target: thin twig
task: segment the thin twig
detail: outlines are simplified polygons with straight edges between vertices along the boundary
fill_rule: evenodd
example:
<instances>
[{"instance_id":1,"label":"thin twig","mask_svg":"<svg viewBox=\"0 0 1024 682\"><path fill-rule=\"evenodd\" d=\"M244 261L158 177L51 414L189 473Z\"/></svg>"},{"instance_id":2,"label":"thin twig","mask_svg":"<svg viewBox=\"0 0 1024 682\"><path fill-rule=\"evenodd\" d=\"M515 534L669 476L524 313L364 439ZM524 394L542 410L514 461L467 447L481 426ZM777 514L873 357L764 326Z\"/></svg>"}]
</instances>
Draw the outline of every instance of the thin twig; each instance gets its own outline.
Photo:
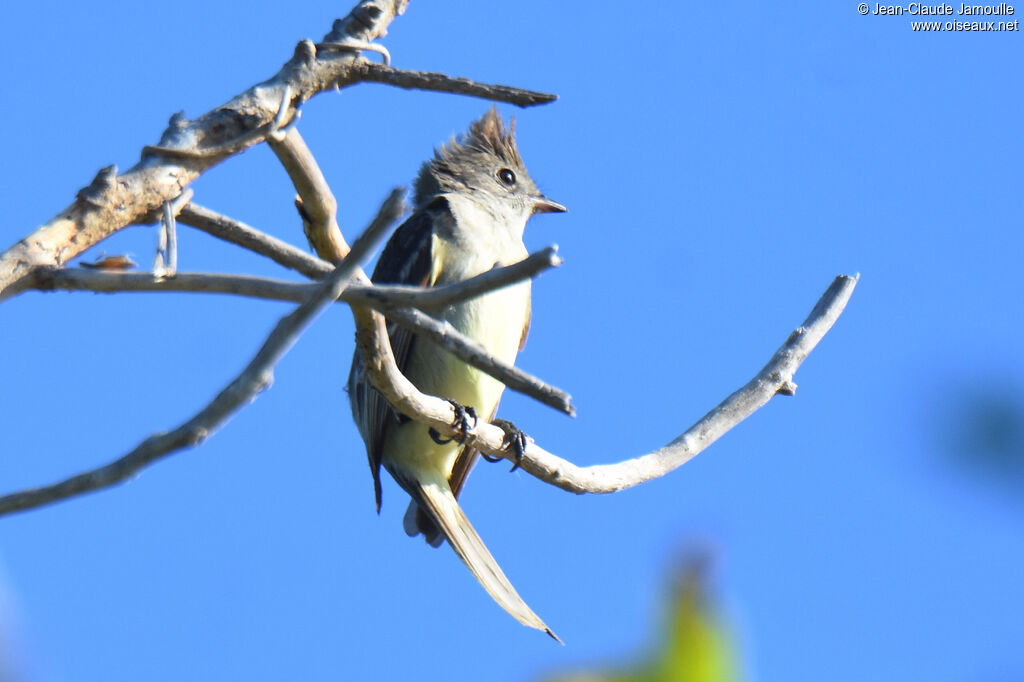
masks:
<instances>
[{"instance_id":1,"label":"thin twig","mask_svg":"<svg viewBox=\"0 0 1024 682\"><path fill-rule=\"evenodd\" d=\"M533 278L549 268L562 266L563 260L557 255L558 245L551 245L530 254L523 260L508 266L497 267L468 279L453 284L424 288L409 286L374 284L371 288L357 287L353 289L363 296L366 304L381 310L412 307L422 310L431 310L458 303L524 280Z\"/></svg>"},{"instance_id":2,"label":"thin twig","mask_svg":"<svg viewBox=\"0 0 1024 682\"><path fill-rule=\"evenodd\" d=\"M285 83L282 89L278 111L270 125L270 131L266 134L271 138L275 138L280 135L286 134L285 121L291 111L291 103L292 89L290 83ZM294 124L299 116L301 112L296 108L290 124Z\"/></svg>"},{"instance_id":3,"label":"thin twig","mask_svg":"<svg viewBox=\"0 0 1024 682\"><path fill-rule=\"evenodd\" d=\"M152 268L152 273L157 277L161 277L167 270L168 252L168 228L166 220L161 220L160 226L157 232L157 243ZM165 201L163 205L164 207L164 214L166 217L169 203Z\"/></svg>"},{"instance_id":4,"label":"thin twig","mask_svg":"<svg viewBox=\"0 0 1024 682\"><path fill-rule=\"evenodd\" d=\"M130 478L141 469L179 449L199 444L230 418L237 409L251 401L272 382L273 369L311 322L337 298L376 242L403 211L402 191L396 190L389 197L372 223L354 245L348 256L305 302L279 321L259 351L244 370L219 393L217 397L192 418L172 431L152 435L126 455L104 466L76 475L52 485L19 491L0 497L0 515L25 510L110 486Z\"/></svg>"},{"instance_id":5,"label":"thin twig","mask_svg":"<svg viewBox=\"0 0 1024 682\"><path fill-rule=\"evenodd\" d=\"M482 345L463 335L447 321L437 320L414 308L403 308L384 311L385 318L415 331L419 336L427 338L449 351L465 362L481 370L497 379L513 390L533 398L546 405L574 417L576 413L571 397L568 393L537 378L512 365L505 366Z\"/></svg>"},{"instance_id":6,"label":"thin twig","mask_svg":"<svg viewBox=\"0 0 1024 682\"><path fill-rule=\"evenodd\" d=\"M181 292L236 295L266 300L302 302L317 288L317 283L298 283L253 276L178 272L174 278L161 278L147 272L127 272L83 263L84 268L41 268L36 272L33 288L42 291L85 291L97 293ZM349 285L338 301L369 306L384 311L394 308L434 309L461 302L536 276L544 270L561 264L554 247L547 247L514 264L497 268L461 282L430 288L424 288L406 285Z\"/></svg>"},{"instance_id":7,"label":"thin twig","mask_svg":"<svg viewBox=\"0 0 1024 682\"><path fill-rule=\"evenodd\" d=\"M166 233L166 247L164 269L160 274L163 276L173 276L177 270L177 242L176 219L175 215L172 209L172 201L164 201L163 220L163 229Z\"/></svg>"},{"instance_id":8,"label":"thin twig","mask_svg":"<svg viewBox=\"0 0 1024 682\"><path fill-rule=\"evenodd\" d=\"M391 61L390 52L382 45L375 43L371 43L364 41L357 41L350 39L345 42L325 42L317 43L316 47L318 51L347 51L352 52L371 51L380 54L385 65L390 65Z\"/></svg>"},{"instance_id":9,"label":"thin twig","mask_svg":"<svg viewBox=\"0 0 1024 682\"><path fill-rule=\"evenodd\" d=\"M184 207L178 217L179 221L224 241L235 244L264 256L283 266L313 279L321 279L334 269L330 263L309 254L301 249L243 223L199 205L193 202Z\"/></svg>"},{"instance_id":10,"label":"thin twig","mask_svg":"<svg viewBox=\"0 0 1024 682\"><path fill-rule=\"evenodd\" d=\"M154 275L160 278L167 277L173 277L177 270L177 247L176 216L191 199L193 192L192 188L188 188L173 200L165 201L162 208L161 227L159 234L157 250L153 268Z\"/></svg>"},{"instance_id":11,"label":"thin twig","mask_svg":"<svg viewBox=\"0 0 1024 682\"><path fill-rule=\"evenodd\" d=\"M416 89L465 95L513 104L522 107L544 104L557 100L557 95L502 85L482 83L465 78L458 78L438 73L399 69L387 65L361 60L352 65L350 76L355 82L376 82L406 89Z\"/></svg>"}]
</instances>

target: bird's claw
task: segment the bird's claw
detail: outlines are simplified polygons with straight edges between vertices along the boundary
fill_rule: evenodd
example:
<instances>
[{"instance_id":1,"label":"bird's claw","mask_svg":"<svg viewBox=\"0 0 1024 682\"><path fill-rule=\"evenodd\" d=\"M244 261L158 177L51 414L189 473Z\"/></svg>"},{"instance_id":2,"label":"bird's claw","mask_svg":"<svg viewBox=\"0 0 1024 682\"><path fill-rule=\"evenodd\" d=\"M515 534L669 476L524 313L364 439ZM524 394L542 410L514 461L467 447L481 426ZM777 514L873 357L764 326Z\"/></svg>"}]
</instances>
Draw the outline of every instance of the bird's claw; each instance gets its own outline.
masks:
<instances>
[{"instance_id":1,"label":"bird's claw","mask_svg":"<svg viewBox=\"0 0 1024 682\"><path fill-rule=\"evenodd\" d=\"M445 400L451 404L455 411L455 417L452 426L456 433L452 438L442 439L438 431L431 427L428 432L432 440L438 444L443 445L450 443L454 440L459 443L464 443L467 438L474 432L478 422L478 418L475 409L471 406L464 406L450 398ZM472 425L470 425L470 418L472 418Z\"/></svg>"},{"instance_id":2,"label":"bird's claw","mask_svg":"<svg viewBox=\"0 0 1024 682\"><path fill-rule=\"evenodd\" d=\"M504 435L502 443L502 447L510 446L513 450L515 454L515 461L510 473L514 471L521 466L528 442L527 435L510 421L502 419L495 419L490 423L502 429ZM493 458L485 454L481 453L484 458L489 462L497 462L504 458L496 457Z\"/></svg>"}]
</instances>

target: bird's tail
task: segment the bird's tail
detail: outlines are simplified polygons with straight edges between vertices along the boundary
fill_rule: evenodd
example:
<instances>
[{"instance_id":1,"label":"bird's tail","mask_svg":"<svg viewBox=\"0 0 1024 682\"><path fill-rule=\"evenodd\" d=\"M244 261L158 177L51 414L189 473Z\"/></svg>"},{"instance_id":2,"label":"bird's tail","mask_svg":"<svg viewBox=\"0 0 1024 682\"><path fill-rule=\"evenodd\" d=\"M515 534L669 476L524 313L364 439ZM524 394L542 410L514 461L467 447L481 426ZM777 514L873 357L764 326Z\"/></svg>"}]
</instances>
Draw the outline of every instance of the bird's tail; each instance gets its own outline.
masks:
<instances>
[{"instance_id":1,"label":"bird's tail","mask_svg":"<svg viewBox=\"0 0 1024 682\"><path fill-rule=\"evenodd\" d=\"M461 509L454 495L447 484L417 483L411 487L417 503L432 517L444 534L456 553L495 601L511 615L525 625L544 631L557 641L562 642L530 608L515 590Z\"/></svg>"}]
</instances>

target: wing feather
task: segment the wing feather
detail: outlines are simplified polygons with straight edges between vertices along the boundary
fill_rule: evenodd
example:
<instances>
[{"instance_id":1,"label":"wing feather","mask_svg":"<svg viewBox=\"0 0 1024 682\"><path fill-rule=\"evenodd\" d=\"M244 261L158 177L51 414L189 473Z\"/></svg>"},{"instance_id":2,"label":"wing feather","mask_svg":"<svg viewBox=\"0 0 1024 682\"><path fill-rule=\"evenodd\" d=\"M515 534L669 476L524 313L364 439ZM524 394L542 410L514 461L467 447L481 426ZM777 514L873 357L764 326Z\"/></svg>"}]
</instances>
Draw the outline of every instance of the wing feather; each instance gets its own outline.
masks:
<instances>
[{"instance_id":1,"label":"wing feather","mask_svg":"<svg viewBox=\"0 0 1024 682\"><path fill-rule=\"evenodd\" d=\"M444 197L439 197L412 215L395 231L383 250L371 278L374 283L405 284L426 287L432 286L437 275L434 248L435 221L439 214L450 209ZM407 419L392 408L385 398L369 384L358 351L354 355L348 384L353 415L366 445L368 458L374 481L375 501L379 512L381 504L380 471L383 445L387 431L391 426L400 424ZM404 328L394 325L388 325L389 338L398 368L404 373L416 337Z\"/></svg>"}]
</instances>

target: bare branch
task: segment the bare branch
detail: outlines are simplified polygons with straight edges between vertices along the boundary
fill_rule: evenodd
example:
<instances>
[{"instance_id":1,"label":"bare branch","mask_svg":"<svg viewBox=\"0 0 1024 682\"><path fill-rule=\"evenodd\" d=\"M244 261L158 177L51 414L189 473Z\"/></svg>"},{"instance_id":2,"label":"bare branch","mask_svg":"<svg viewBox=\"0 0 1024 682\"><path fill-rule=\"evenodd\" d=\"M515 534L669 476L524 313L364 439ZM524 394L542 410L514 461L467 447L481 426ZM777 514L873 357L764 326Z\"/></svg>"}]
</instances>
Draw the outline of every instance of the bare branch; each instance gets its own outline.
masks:
<instances>
[{"instance_id":1,"label":"bare branch","mask_svg":"<svg viewBox=\"0 0 1024 682\"><path fill-rule=\"evenodd\" d=\"M165 201L162 208L161 227L158 233L158 245L152 270L155 276L162 278L172 276L177 272L177 242L176 217L182 207L190 201L193 194L192 188L188 188L173 201Z\"/></svg>"},{"instance_id":2,"label":"bare branch","mask_svg":"<svg viewBox=\"0 0 1024 682\"><path fill-rule=\"evenodd\" d=\"M36 507L116 484L129 478L147 465L180 449L199 444L231 417L236 410L252 400L272 383L273 369L313 320L337 299L371 248L403 211L402 190L395 190L389 197L373 222L356 242L348 255L327 279L320 283L312 296L279 321L261 348L242 373L226 386L217 397L192 418L172 431L152 435L126 455L106 465L74 476L52 485L20 491L0 497L0 515Z\"/></svg>"},{"instance_id":3,"label":"bare branch","mask_svg":"<svg viewBox=\"0 0 1024 682\"><path fill-rule=\"evenodd\" d=\"M778 393L792 395L797 387L792 378L802 362L833 325L844 309L859 279L859 275L837 277L818 301L803 324L794 331L761 371L748 383L728 397L682 434L665 446L646 455L612 465L578 467L531 444L521 466L538 478L569 491L579 493L608 493L630 487L663 475L687 462L765 404Z\"/></svg>"},{"instance_id":4,"label":"bare branch","mask_svg":"<svg viewBox=\"0 0 1024 682\"><path fill-rule=\"evenodd\" d=\"M358 82L368 81L391 85L405 89L416 89L465 95L509 103L522 107L548 103L557 100L557 95L501 85L480 83L466 78L455 78L445 74L399 69L387 65L364 61L354 63L350 74Z\"/></svg>"},{"instance_id":5,"label":"bare branch","mask_svg":"<svg viewBox=\"0 0 1024 682\"><path fill-rule=\"evenodd\" d=\"M380 54L385 65L390 65L391 61L391 56L389 51L383 46L375 43L359 42L350 39L343 43L333 43L323 42L316 45L318 51L330 51L334 50L343 51L371 51Z\"/></svg>"},{"instance_id":6,"label":"bare branch","mask_svg":"<svg viewBox=\"0 0 1024 682\"><path fill-rule=\"evenodd\" d=\"M414 330L417 334L430 340L448 350L464 361L497 379L513 390L531 397L570 416L575 416L576 412L570 395L563 390L546 383L512 365L504 365L481 345L462 334L446 321L435 319L414 308L391 309L384 312L387 319Z\"/></svg>"},{"instance_id":7,"label":"bare branch","mask_svg":"<svg viewBox=\"0 0 1024 682\"><path fill-rule=\"evenodd\" d=\"M264 256L285 267L291 269L312 279L322 279L334 269L330 263L309 254L303 250L234 219L194 203L184 207L178 217L179 222L198 229L224 241L235 244Z\"/></svg>"},{"instance_id":8,"label":"bare branch","mask_svg":"<svg viewBox=\"0 0 1024 682\"><path fill-rule=\"evenodd\" d=\"M524 280L533 278L549 268L562 266L563 260L557 255L558 245L551 245L533 253L523 260L508 266L496 267L484 273L456 283L426 288L411 286L374 284L371 288L353 287L353 303L356 296L365 297L361 302L386 312L387 317L392 318L392 309L410 307L422 310L430 310L461 302Z\"/></svg>"},{"instance_id":9,"label":"bare branch","mask_svg":"<svg viewBox=\"0 0 1024 682\"><path fill-rule=\"evenodd\" d=\"M180 272L171 278L161 277L150 272L127 272L101 269L57 268L49 266L38 269L33 276L33 288L42 291L85 291L97 293L199 293L236 295L259 299L300 303L308 298L319 285L315 283L297 283L245 275L227 275L211 273L194 273ZM340 300L352 298L352 292L347 288ZM358 297L361 301L367 297Z\"/></svg>"},{"instance_id":10,"label":"bare branch","mask_svg":"<svg viewBox=\"0 0 1024 682\"><path fill-rule=\"evenodd\" d=\"M624 489L664 475L693 458L726 432L765 404L777 393L790 393L796 389L792 377L805 358L832 326L844 309L859 278L839 275L826 291L803 324L795 330L762 370L746 385L731 395L689 429L664 447L645 455L615 464L579 467L531 442L520 464L521 468L543 481L574 493L608 493ZM394 407L407 416L432 427L445 436L456 435L452 425L456 413L447 401L421 393L398 370L388 348L378 341L383 320L372 320L378 327L376 334L365 332L363 327L357 327L357 342L375 385ZM503 448L504 432L496 425L481 423L470 437L470 444L484 453L515 461L516 456L511 446Z\"/></svg>"},{"instance_id":11,"label":"bare branch","mask_svg":"<svg viewBox=\"0 0 1024 682\"><path fill-rule=\"evenodd\" d=\"M164 278L149 272L127 272L83 263L84 268L64 268L46 267L38 269L34 275L32 288L42 291L85 291L97 293L180 292L236 295L267 300L302 302L318 287L316 283L298 283L246 275L229 275L210 273L178 273L172 278ZM395 308L433 309L460 302L533 277L544 270L561 264L554 247L547 247L514 264L497 268L461 282L427 289L408 285L349 285L338 301L368 306L384 311ZM423 326L416 322L412 327L417 329Z\"/></svg>"},{"instance_id":12,"label":"bare branch","mask_svg":"<svg viewBox=\"0 0 1024 682\"><path fill-rule=\"evenodd\" d=\"M292 128L282 137L268 140L269 145L284 167L299 194L294 203L301 217L305 234L310 245L323 259L333 262L344 255L348 249L337 223L337 202L311 151L297 130Z\"/></svg>"}]
</instances>

